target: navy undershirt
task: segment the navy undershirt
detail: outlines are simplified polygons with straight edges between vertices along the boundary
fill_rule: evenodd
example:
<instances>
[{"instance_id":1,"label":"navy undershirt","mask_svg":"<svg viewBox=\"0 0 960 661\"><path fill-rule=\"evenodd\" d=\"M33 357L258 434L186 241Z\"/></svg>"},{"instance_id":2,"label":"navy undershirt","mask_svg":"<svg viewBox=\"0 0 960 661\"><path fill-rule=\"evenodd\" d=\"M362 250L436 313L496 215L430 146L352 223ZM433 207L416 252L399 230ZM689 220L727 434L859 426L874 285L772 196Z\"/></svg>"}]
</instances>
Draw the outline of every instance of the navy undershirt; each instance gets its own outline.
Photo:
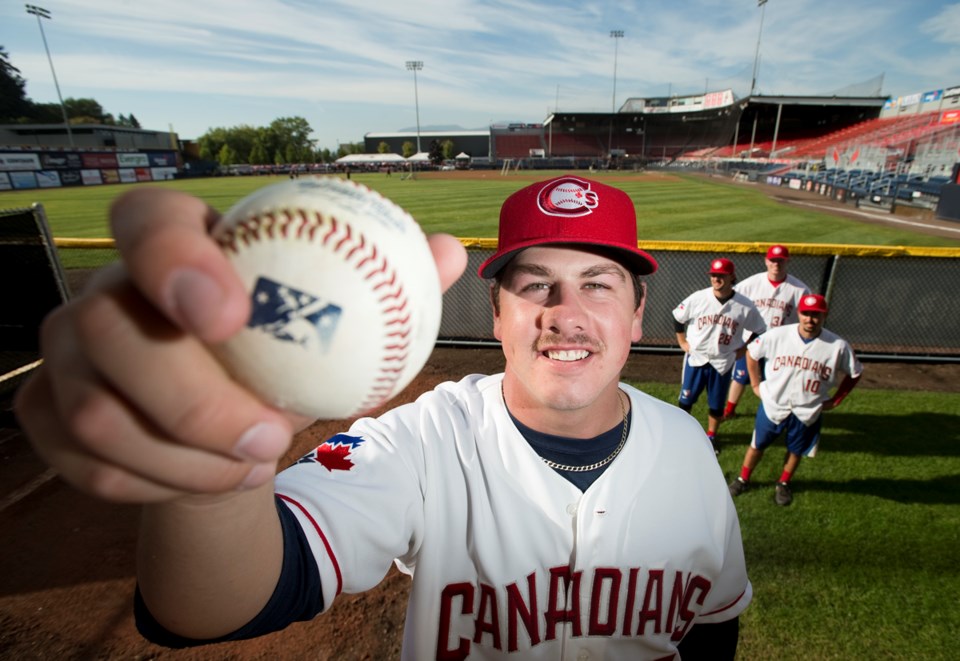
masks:
<instances>
[{"instance_id":1,"label":"navy undershirt","mask_svg":"<svg viewBox=\"0 0 960 661\"><path fill-rule=\"evenodd\" d=\"M507 412L523 437L539 456L559 464L571 466L584 466L601 461L612 453L620 443L623 432L623 426L627 424L627 433L629 433L629 412L626 421L591 439L578 439L542 433L526 426ZM576 486L582 491L586 491L592 484L614 462L589 471L576 472L553 469L560 475Z\"/></svg>"}]
</instances>

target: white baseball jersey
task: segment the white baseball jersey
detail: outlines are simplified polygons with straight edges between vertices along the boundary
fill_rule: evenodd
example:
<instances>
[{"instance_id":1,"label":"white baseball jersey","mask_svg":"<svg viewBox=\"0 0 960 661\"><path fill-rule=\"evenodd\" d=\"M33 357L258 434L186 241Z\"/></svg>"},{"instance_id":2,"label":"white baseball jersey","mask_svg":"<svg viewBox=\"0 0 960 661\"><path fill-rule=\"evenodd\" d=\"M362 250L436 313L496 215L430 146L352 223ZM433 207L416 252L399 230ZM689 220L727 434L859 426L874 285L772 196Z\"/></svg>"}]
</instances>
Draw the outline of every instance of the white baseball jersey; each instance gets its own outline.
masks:
<instances>
[{"instance_id":1,"label":"white baseball jersey","mask_svg":"<svg viewBox=\"0 0 960 661\"><path fill-rule=\"evenodd\" d=\"M737 515L713 452L696 420L677 408L622 384L631 401L631 426L624 450L584 493L543 463L510 420L501 392L502 375L470 376L457 383L447 383L376 419L359 419L345 435L335 436L277 477L276 489L302 525L321 573L325 610L338 594L366 591L379 583L393 562L414 577L405 626L402 659L671 659L681 638L692 624L719 622L736 617L751 600Z\"/></svg>"},{"instance_id":2,"label":"white baseball jersey","mask_svg":"<svg viewBox=\"0 0 960 661\"><path fill-rule=\"evenodd\" d=\"M752 333L764 333L766 326L759 312L750 299L735 290L733 297L721 304L710 287L695 292L682 301L672 312L677 322L686 325L685 335L690 347L688 362L691 366L700 366L709 362L721 375L727 373L735 363L737 350L744 346L747 337Z\"/></svg>"},{"instance_id":3,"label":"white baseball jersey","mask_svg":"<svg viewBox=\"0 0 960 661\"><path fill-rule=\"evenodd\" d=\"M756 360L765 359L764 380L760 385L760 394L765 412L771 421L779 423L792 413L806 425L812 424L820 415L823 402L829 399L831 390L841 382L844 374L857 378L861 373L862 367L853 350L846 341L823 327L820 336L806 343L801 336L798 323L773 329L751 342L748 347L749 354Z\"/></svg>"},{"instance_id":4,"label":"white baseball jersey","mask_svg":"<svg viewBox=\"0 0 960 661\"><path fill-rule=\"evenodd\" d=\"M766 272L761 272L748 277L734 286L736 290L751 299L763 318L768 330L780 326L798 322L797 307L802 296L811 292L808 286L796 277L788 274L785 279L776 285L771 283Z\"/></svg>"}]
</instances>

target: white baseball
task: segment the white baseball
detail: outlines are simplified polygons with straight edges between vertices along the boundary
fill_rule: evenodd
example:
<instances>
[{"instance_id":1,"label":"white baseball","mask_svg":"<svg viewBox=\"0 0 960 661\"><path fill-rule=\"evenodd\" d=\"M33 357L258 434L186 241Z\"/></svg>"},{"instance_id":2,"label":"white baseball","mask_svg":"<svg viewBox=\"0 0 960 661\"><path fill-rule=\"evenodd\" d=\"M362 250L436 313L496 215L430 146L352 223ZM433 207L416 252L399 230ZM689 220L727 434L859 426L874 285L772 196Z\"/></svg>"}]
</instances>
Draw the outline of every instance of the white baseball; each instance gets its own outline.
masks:
<instances>
[{"instance_id":1,"label":"white baseball","mask_svg":"<svg viewBox=\"0 0 960 661\"><path fill-rule=\"evenodd\" d=\"M421 228L409 214L385 197L358 183L328 176L268 185L235 204L210 231L232 262L251 297L252 313L247 325L231 339L213 349L234 378L277 407L321 419L345 419L370 411L399 393L422 368L433 349L439 330L442 298L435 263Z\"/></svg>"}]
</instances>

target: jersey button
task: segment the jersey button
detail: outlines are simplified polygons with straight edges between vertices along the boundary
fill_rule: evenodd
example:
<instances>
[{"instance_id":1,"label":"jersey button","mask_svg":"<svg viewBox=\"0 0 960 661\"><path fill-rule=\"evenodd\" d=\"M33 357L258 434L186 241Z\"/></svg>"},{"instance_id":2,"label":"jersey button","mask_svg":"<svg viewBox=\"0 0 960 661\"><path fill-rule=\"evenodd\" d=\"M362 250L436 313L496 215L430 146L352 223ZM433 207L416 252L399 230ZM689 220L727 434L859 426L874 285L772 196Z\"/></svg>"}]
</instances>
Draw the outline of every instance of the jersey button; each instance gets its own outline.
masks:
<instances>
[{"instance_id":1,"label":"jersey button","mask_svg":"<svg viewBox=\"0 0 960 661\"><path fill-rule=\"evenodd\" d=\"M591 658L589 651L585 650L581 650L577 655L578 661L586 661Z\"/></svg>"},{"instance_id":2,"label":"jersey button","mask_svg":"<svg viewBox=\"0 0 960 661\"><path fill-rule=\"evenodd\" d=\"M578 503L571 503L566 506L566 511L569 515L574 516L578 513Z\"/></svg>"}]
</instances>

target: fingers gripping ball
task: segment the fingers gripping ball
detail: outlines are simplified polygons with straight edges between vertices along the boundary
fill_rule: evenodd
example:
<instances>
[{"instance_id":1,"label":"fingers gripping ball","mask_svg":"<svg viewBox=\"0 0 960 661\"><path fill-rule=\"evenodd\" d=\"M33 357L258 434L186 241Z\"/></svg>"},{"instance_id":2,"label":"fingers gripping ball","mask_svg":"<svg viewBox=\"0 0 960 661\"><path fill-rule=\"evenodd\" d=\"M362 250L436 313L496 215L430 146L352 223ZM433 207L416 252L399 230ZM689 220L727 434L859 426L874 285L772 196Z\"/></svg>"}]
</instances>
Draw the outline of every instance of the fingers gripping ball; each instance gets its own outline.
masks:
<instances>
[{"instance_id":1,"label":"fingers gripping ball","mask_svg":"<svg viewBox=\"0 0 960 661\"><path fill-rule=\"evenodd\" d=\"M333 419L352 417L375 408L401 391L419 373L434 347L441 318L441 290L435 264L422 229L410 215L388 199L362 185L347 180L327 177L269 185L237 203L212 229L212 234L234 265L251 297L252 313L246 327L213 350L234 377L272 405L316 418Z\"/></svg>"}]
</instances>

